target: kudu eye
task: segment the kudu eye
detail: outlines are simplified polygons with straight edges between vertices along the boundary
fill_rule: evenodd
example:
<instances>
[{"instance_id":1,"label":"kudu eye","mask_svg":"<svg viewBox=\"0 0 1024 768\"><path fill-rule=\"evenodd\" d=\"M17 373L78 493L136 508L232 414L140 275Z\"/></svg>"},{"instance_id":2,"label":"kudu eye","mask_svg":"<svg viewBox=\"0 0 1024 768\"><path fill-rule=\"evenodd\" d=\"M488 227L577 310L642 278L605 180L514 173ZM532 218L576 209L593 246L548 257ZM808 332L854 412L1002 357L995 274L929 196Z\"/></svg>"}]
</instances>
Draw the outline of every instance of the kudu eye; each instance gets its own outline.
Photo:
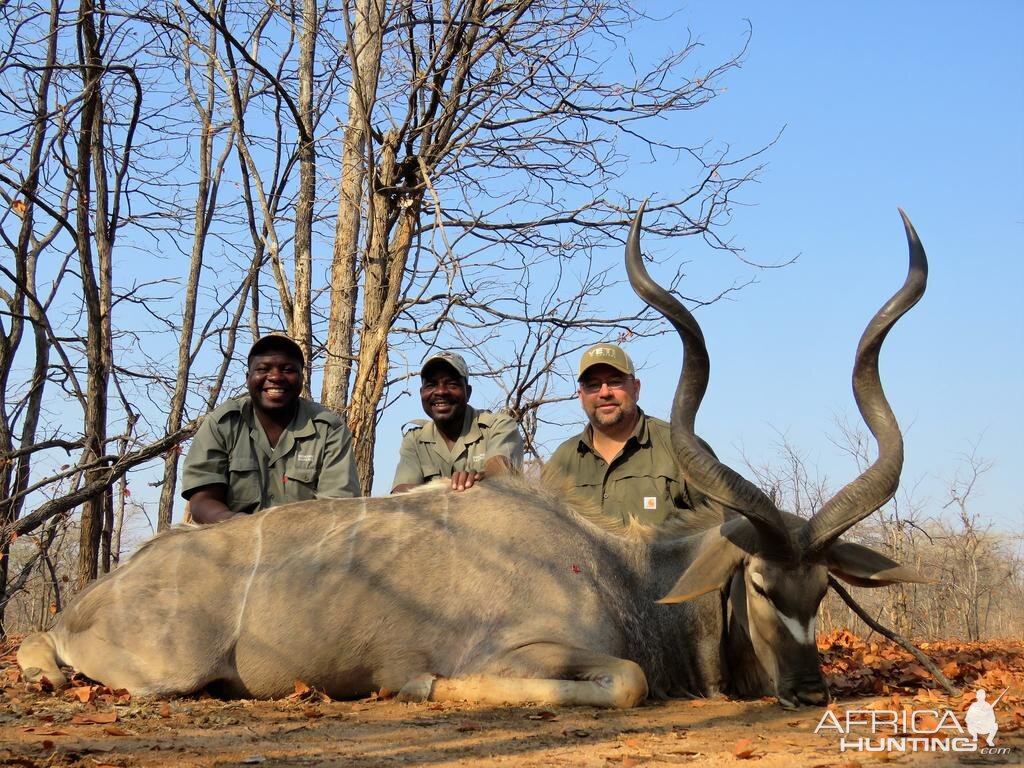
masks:
<instances>
[{"instance_id":1,"label":"kudu eye","mask_svg":"<svg viewBox=\"0 0 1024 768\"><path fill-rule=\"evenodd\" d=\"M765 586L764 578L762 574L757 572L750 572L749 576L751 584L755 592L763 597L770 602L773 602Z\"/></svg>"}]
</instances>

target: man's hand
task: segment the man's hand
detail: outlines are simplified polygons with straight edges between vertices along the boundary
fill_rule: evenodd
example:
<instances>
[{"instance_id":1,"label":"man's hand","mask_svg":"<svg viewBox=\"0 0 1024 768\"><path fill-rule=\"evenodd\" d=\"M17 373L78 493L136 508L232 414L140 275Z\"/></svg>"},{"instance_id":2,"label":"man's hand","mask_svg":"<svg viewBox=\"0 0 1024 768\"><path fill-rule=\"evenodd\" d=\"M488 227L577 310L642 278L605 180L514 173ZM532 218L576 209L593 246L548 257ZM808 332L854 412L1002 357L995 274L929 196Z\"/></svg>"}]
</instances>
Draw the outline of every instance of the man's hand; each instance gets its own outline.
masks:
<instances>
[{"instance_id":1,"label":"man's hand","mask_svg":"<svg viewBox=\"0 0 1024 768\"><path fill-rule=\"evenodd\" d=\"M483 471L472 471L466 470L454 473L451 479L451 488L456 491L466 490L487 477L505 475L513 473L511 466L505 456L493 456L486 461Z\"/></svg>"},{"instance_id":2,"label":"man's hand","mask_svg":"<svg viewBox=\"0 0 1024 768\"><path fill-rule=\"evenodd\" d=\"M451 478L451 488L455 491L462 491L470 488L485 477L484 472L462 470L454 473Z\"/></svg>"},{"instance_id":3,"label":"man's hand","mask_svg":"<svg viewBox=\"0 0 1024 768\"><path fill-rule=\"evenodd\" d=\"M486 461L483 471L465 470L455 472L450 479L450 488L456 492L466 490L487 477L513 474L513 470L506 457L502 456L493 456ZM419 485L410 483L397 485L391 490L391 494L404 493Z\"/></svg>"},{"instance_id":4,"label":"man's hand","mask_svg":"<svg viewBox=\"0 0 1024 768\"><path fill-rule=\"evenodd\" d=\"M202 487L194 491L188 498L189 508L194 521L201 524L209 524L223 521L231 518L235 514L226 504L226 493L228 488L224 485L219 484Z\"/></svg>"}]
</instances>

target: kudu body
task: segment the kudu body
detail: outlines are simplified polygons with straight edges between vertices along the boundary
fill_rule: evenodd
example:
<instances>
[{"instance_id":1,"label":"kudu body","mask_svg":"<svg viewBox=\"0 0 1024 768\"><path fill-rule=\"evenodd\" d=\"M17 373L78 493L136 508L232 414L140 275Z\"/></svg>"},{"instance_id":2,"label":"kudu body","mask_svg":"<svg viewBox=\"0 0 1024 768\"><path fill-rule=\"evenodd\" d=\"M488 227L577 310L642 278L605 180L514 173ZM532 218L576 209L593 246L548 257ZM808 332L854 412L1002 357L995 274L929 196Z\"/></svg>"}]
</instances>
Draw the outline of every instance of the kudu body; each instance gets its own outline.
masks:
<instances>
[{"instance_id":1,"label":"kudu body","mask_svg":"<svg viewBox=\"0 0 1024 768\"><path fill-rule=\"evenodd\" d=\"M698 325L676 299L649 280L639 250L640 211L627 244L627 270L638 294L675 324L685 346L684 364L672 411L673 441L684 477L711 501L686 521L671 521L657 530L613 524L563 494L517 481L489 481L457 494L441 485L386 498L302 502L200 528L178 527L153 538L119 568L77 596L50 631L27 637L17 655L25 676L64 683L63 663L96 680L140 694L182 695L208 688L225 695L273 697L289 694L299 679L336 697L356 697L386 687L410 698L463 699L485 703L545 703L632 707L648 696L707 696L723 689L749 696L776 694L784 705L824 701L826 694L815 647L814 621L830 569L853 583L876 586L916 576L868 548L836 541L840 534L892 496L902 466L901 439L877 380L877 355L886 331L923 293L924 254L910 226L911 278L866 330L854 370L858 405L881 446L877 463L808 521L779 512L766 496L716 460L693 434L694 418L707 381L707 355Z\"/></svg>"}]
</instances>

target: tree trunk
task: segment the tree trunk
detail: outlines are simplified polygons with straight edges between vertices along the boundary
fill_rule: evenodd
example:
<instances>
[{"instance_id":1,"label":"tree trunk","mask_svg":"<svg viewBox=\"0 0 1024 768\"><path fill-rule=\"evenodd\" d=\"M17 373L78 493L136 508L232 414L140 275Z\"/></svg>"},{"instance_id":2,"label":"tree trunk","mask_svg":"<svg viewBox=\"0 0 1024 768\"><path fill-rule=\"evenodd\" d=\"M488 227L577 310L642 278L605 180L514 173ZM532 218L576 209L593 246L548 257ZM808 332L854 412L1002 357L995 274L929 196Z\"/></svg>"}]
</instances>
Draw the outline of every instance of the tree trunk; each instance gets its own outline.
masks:
<instances>
[{"instance_id":1,"label":"tree trunk","mask_svg":"<svg viewBox=\"0 0 1024 768\"><path fill-rule=\"evenodd\" d=\"M6 392L15 354L21 342L26 313L32 324L34 347L34 364L20 437L21 447L35 444L46 376L49 366L49 346L43 323L42 309L36 301L26 296L26 290L35 292L39 249L33 242L35 198L40 182L42 150L47 140L48 102L53 65L56 59L57 35L52 33L58 27L58 10L55 6L51 11L46 59L35 94L35 108L29 166L22 185L20 201L24 204L18 236L14 267L18 280L9 307L10 333L0 336L0 451L14 450L13 436L8 422ZM9 462L0 462L0 528L18 519L24 503L23 493L28 486L33 456L30 451ZM8 578L10 539L0 542L0 595L5 593ZM0 601L0 640L6 636L4 619L6 602Z\"/></svg>"},{"instance_id":2,"label":"tree trunk","mask_svg":"<svg viewBox=\"0 0 1024 768\"><path fill-rule=\"evenodd\" d=\"M313 85L316 41L319 30L317 0L303 0L298 77L299 81L298 109L299 113L298 138L299 184L295 210L293 313L289 321L289 332L302 349L308 365L312 357L311 287L313 213L316 192L316 157L314 139ZM310 393L308 373L303 379L303 394L308 397Z\"/></svg>"},{"instance_id":3,"label":"tree trunk","mask_svg":"<svg viewBox=\"0 0 1024 768\"><path fill-rule=\"evenodd\" d=\"M389 337L402 293L404 273L418 216L419 206L413 199L399 206L392 192L396 177L396 135L389 131L382 142L376 176L380 185L372 194L370 212L370 231L367 239L364 273L363 325L360 334L360 347L349 415L358 475L364 493L369 493L372 487L377 410L384 392L389 370Z\"/></svg>"},{"instance_id":4,"label":"tree trunk","mask_svg":"<svg viewBox=\"0 0 1024 768\"><path fill-rule=\"evenodd\" d=\"M203 256L213 215L216 208L219 183L232 142L231 137L227 140L225 150L214 171L213 152L215 133L212 117L215 104L215 63L210 57L205 68L206 95L202 101L188 83L189 92L200 118L198 178L193 220L193 231L191 257L183 301L181 333L178 342L177 373L167 421L167 433L173 433L180 429L183 421L186 398L189 391L193 356L192 349L196 319L197 300L204 261ZM157 531L170 527L176 495L178 465L181 453L180 446L175 446L164 455L163 480L158 508ZM210 26L209 49L215 49L218 35L215 28Z\"/></svg>"},{"instance_id":5,"label":"tree trunk","mask_svg":"<svg viewBox=\"0 0 1024 768\"><path fill-rule=\"evenodd\" d=\"M370 119L378 85L383 38L383 0L357 0L355 18L351 26L349 56L353 64L353 77L348 96L348 119L344 136L339 201L332 258L330 297L330 312L321 400L324 405L342 414L347 406L352 363L355 326L355 311L359 290L357 260L364 185L366 177L367 160L365 155ZM364 493L370 489L363 485Z\"/></svg>"},{"instance_id":6,"label":"tree trunk","mask_svg":"<svg viewBox=\"0 0 1024 768\"><path fill-rule=\"evenodd\" d=\"M110 368L109 329L110 288L109 275L103 272L110 267L110 254L107 230L103 156L102 105L100 86L101 62L94 18L96 11L92 0L85 0L81 5L79 26L83 42L83 101L76 171L78 179L76 225L77 244L87 323L86 356L88 370L84 426L84 462L95 463L103 454L106 437L107 395ZM96 577L103 518L103 492L88 498L82 509L77 581L80 587ZM95 235L100 277L97 281L92 255L92 236L90 224L93 168L96 172L95 211ZM103 478L103 467L95 466L85 472L86 485Z\"/></svg>"},{"instance_id":7,"label":"tree trunk","mask_svg":"<svg viewBox=\"0 0 1024 768\"><path fill-rule=\"evenodd\" d=\"M110 550L110 560L113 567L119 566L122 544L123 527L126 515L126 499L129 493L126 475L121 477L117 482L118 492Z\"/></svg>"}]
</instances>

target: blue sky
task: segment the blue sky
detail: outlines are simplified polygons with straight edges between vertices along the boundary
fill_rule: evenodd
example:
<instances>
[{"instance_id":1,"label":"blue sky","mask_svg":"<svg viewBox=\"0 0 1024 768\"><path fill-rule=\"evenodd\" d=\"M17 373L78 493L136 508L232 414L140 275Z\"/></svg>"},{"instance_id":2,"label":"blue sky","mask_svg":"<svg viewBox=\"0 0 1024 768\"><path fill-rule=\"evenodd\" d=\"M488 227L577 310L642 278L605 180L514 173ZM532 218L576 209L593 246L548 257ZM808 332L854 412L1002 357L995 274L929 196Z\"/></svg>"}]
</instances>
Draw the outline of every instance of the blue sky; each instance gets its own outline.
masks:
<instances>
[{"instance_id":1,"label":"blue sky","mask_svg":"<svg viewBox=\"0 0 1024 768\"><path fill-rule=\"evenodd\" d=\"M975 491L975 508L1006 531L1024 529L1021 471L1024 427L1024 316L1019 297L1024 284L1024 6L1017 2L759 3L723 0L685 5L669 21L636 30L636 52L677 46L686 26L705 46L698 55L710 64L739 49L750 21L752 37L743 68L727 75L725 94L686 118L686 130L744 151L758 148L784 128L780 141L766 153L767 169L744 193L730 231L754 262L779 262L798 256L790 268L756 273L757 284L698 313L712 354L712 380L697 428L732 466L778 460L778 442L788 440L836 487L852 478L852 463L830 441L837 417L859 425L849 383L854 348L867 320L904 280L907 250L897 205L909 213L928 252L931 268L928 294L891 334L882 355L882 378L907 439L903 488L934 513L946 499L945 490L971 448L992 464ZM643 383L641 402L650 413L665 416L681 354L663 341L631 346ZM724 285L742 266L715 254L690 252L689 238L659 247L662 257L678 249L680 258L695 259L682 290L694 296ZM383 418L378 435L376 493L385 492L395 467L399 423L420 415L418 402L409 397ZM639 167L630 182L640 196L671 184L671 168ZM490 395L481 388L473 402L485 406ZM549 434L550 450L569 434ZM655 10L676 5L648 3Z\"/></svg>"}]
</instances>

